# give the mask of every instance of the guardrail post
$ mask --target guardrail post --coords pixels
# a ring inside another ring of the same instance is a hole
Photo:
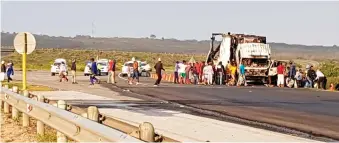
[[[57,143],[66,143],[67,142],[67,138],[66,135],[65,135],[58,131],[57,134]],[[62,100],[58,100],[57,105],[57,107],[61,109],[66,110],[67,108],[66,102]]]
[[[46,134],[45,133],[45,127],[43,122],[39,120],[37,120],[37,134],[42,135]],[[45,97],[41,95],[38,95],[38,100],[39,102],[43,102],[44,104],[45,98]]]
[[[10,108],[8,103],[5,101],[4,102],[4,113],[9,113],[9,108]],[[9,86],[7,85],[4,86],[6,87],[4,88],[9,89]],[[5,92],[5,100],[8,96]]]
[[[22,115],[22,117],[23,121],[22,126],[27,127],[30,125],[30,120],[28,115],[23,112]],[[29,92],[26,90],[23,91],[23,96],[27,97],[28,99],[29,95]]]
[[[105,116],[101,115],[99,112],[98,108],[95,106],[89,106],[87,110],[87,113],[83,113],[82,116],[96,122],[101,123],[105,120]]]
[[[139,125],[139,139],[143,140],[144,141],[151,142],[155,142],[155,135],[154,128],[152,124],[148,122],[145,122]]]
[[[16,109],[14,105],[12,105],[12,119],[14,119],[14,120],[19,118],[19,111]],[[14,86],[13,85],[12,90],[14,93],[18,93],[18,87],[16,86]]]

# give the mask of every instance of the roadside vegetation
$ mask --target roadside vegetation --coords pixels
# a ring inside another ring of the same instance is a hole
[[[27,82],[27,90],[32,91],[52,91],[55,89],[46,86],[36,85],[28,84]],[[14,86],[17,86],[19,90],[22,90],[22,82],[20,81],[13,81],[9,83],[6,81],[2,81],[1,84],[4,85],[8,85],[10,89],[11,88]]]
[[[321,63],[319,67],[320,69],[324,74],[327,78],[327,87],[329,87],[332,82],[334,85],[339,84],[339,62],[335,61],[326,61],[322,63]]]
[[[96,58],[97,54],[99,58],[115,59],[117,62],[117,69],[120,70],[123,63],[129,61],[134,57],[138,60],[147,61],[151,66],[155,64],[160,56],[165,69],[173,70],[174,63],[177,61],[188,60],[193,56],[196,61],[200,61],[205,60],[206,56],[204,55],[182,54],[158,53],[136,52],[111,51],[80,50],[57,49],[37,49],[31,54],[27,56],[27,69],[32,70],[50,70],[51,66],[56,58],[62,58],[66,59],[68,63],[67,63],[70,68],[71,64],[71,59],[76,58],[77,60],[77,68],[79,71],[83,71],[85,67],[85,62],[92,58]],[[12,54],[2,58],[7,61],[11,60],[15,63],[15,68],[18,69],[21,67],[21,55],[16,52]]]

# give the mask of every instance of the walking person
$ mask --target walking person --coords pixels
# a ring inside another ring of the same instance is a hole
[[[76,59],[73,59],[71,68],[72,78],[72,84],[77,84],[76,79]]]
[[[100,83],[100,81],[97,77],[96,79],[96,76],[98,73],[97,65],[95,61],[94,62],[94,58],[90,58],[92,59],[90,60],[92,65],[91,66],[91,70],[90,81],[90,85],[94,85],[95,81],[96,82]]]
[[[280,61],[277,68],[278,79],[277,77],[277,86],[280,87],[284,87],[284,82],[285,84],[284,78],[285,72],[285,68]]]
[[[165,68],[164,70],[163,65],[160,58],[159,57],[158,61],[154,67],[156,71],[157,76],[158,78],[155,83],[154,86],[159,86],[160,83],[162,78],[162,73],[161,75],[162,70],[165,71]]]
[[[174,76],[174,84],[179,84],[179,73],[178,72],[180,68],[179,65],[179,61],[176,61],[175,65]]]
[[[11,75],[14,75],[14,70],[12,64],[13,63],[9,63],[7,69],[7,81],[9,82],[14,80],[11,78]]]
[[[134,73],[133,68],[133,64],[131,63],[129,64],[128,65],[128,70],[127,68],[128,78],[128,84],[131,85],[132,85],[133,81],[133,75]]]
[[[139,64],[133,57],[133,80],[136,79],[137,80],[136,85],[140,84],[139,83],[139,72],[138,67],[139,69]]]
[[[60,68],[59,75],[60,81],[61,83],[64,78],[68,83],[68,80],[66,70],[66,66],[64,62],[61,62],[60,66],[58,67],[60,67],[59,70]]]

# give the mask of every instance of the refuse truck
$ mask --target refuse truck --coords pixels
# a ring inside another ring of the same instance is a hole
[[[268,79],[268,73],[270,65],[271,59],[271,50],[270,45],[266,43],[266,37],[262,36],[241,34],[231,34],[230,32],[226,34],[222,33],[212,33],[210,49],[208,53],[206,58],[206,62],[212,62],[215,66],[221,61],[225,68],[228,62],[234,61],[238,68],[237,76],[239,73],[239,64],[243,63],[245,67],[245,82],[249,83],[250,82],[256,82],[267,83]],[[221,36],[221,40],[216,42],[216,36]]]

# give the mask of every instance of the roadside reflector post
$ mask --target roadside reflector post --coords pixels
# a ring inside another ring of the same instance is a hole
[[[45,133],[45,126],[43,122],[39,120],[37,122],[37,134],[43,136]],[[38,101],[41,102],[45,103],[45,97],[41,95],[38,95]]]
[[[4,113],[7,114],[9,113],[9,108],[10,108],[8,103],[6,101],[8,98],[8,96],[5,92],[4,97],[5,95],[4,108]],[[4,88],[9,89],[9,86],[7,85],[4,86],[6,87]]]
[[[155,135],[154,128],[152,124],[148,122],[145,122],[139,125],[139,139],[140,139],[147,142],[155,142]]]
[[[67,143],[67,139],[66,135],[62,134],[61,132],[57,131],[57,143]],[[63,100],[58,100],[57,104],[56,104],[58,108],[65,110],[67,109],[67,105],[65,101]]]
[[[12,119],[14,119],[15,120],[19,118],[19,112],[14,106],[13,104],[12,106]],[[14,86],[13,85],[12,90],[14,93],[18,93],[18,87],[16,86]]]
[[[28,115],[23,112],[22,115],[22,119],[23,121],[22,126],[27,127],[30,125],[30,120]],[[29,95],[29,92],[26,90],[23,91],[23,96],[27,97],[28,99]]]

